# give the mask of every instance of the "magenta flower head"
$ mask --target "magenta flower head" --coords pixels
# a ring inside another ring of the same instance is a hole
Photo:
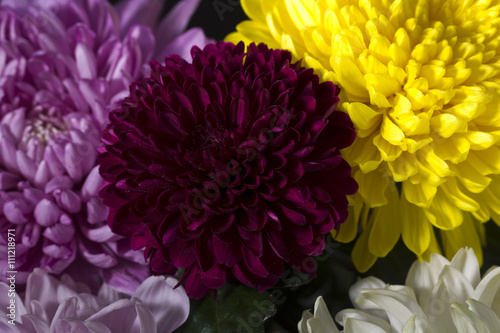
[[[355,193],[357,185],[350,175],[350,166],[342,159],[340,150],[350,145],[356,136],[351,122],[346,114],[336,110],[339,90],[332,82],[320,83],[313,70],[301,67],[300,63],[291,63],[291,55],[288,51],[268,49],[266,45],[249,45],[246,54],[244,44],[220,43],[192,49],[192,64],[175,55],[168,58],[163,66],[153,61],[151,77],[131,85],[131,96],[124,99],[121,107],[110,114],[111,123],[103,136],[105,145],[99,158],[100,168],[105,184],[100,193],[110,210],[108,222],[114,232],[130,238],[134,249],[145,247],[145,254],[154,273],[172,273],[178,268],[185,268],[183,278],[188,296],[198,298],[234,277],[243,283],[260,291],[273,287],[284,272],[284,262],[305,273],[313,273],[302,265],[306,257],[320,254],[324,247],[324,234],[337,227],[346,219],[348,202],[345,195]]]
[[[61,279],[57,279],[41,269],[36,268],[29,276],[24,295],[13,294],[12,296],[0,298],[0,306],[8,312],[2,315],[0,321],[0,331],[4,333],[38,333],[42,332],[61,333],[92,333],[96,332],[121,333],[171,333],[187,319],[189,312],[189,299],[182,287],[175,288],[178,281],[170,277],[151,276],[144,281],[133,293],[132,297],[120,294],[106,284],[102,285],[97,293],[92,293],[87,285],[75,282],[70,276],[64,274]],[[0,281],[0,291],[4,295],[10,294],[10,286]],[[14,299],[15,303],[9,301]]]
[[[101,279],[123,292],[131,292],[149,275],[143,257],[131,250],[128,240],[112,233],[106,223],[108,211],[97,194],[102,181],[96,166],[96,147],[100,145],[101,133],[108,121],[109,110],[115,108],[127,94],[130,83],[149,73],[149,62],[157,52],[167,52],[168,44],[193,41],[188,38],[180,38],[178,27],[172,28],[179,34],[169,35],[166,41],[156,40],[152,30],[158,19],[138,9],[136,18],[130,8],[139,9],[145,7],[145,1],[131,0],[121,3],[121,13],[125,19],[121,21],[114,8],[106,0],[8,1],[0,6],[0,229],[5,236],[8,229],[15,229],[17,282],[20,287],[34,268],[39,267],[53,274],[67,273],[96,288]],[[4,276],[7,269],[7,257],[3,255],[0,262],[0,274]],[[185,1],[189,16],[198,1]],[[4,236],[0,240],[0,250],[7,254],[6,240]],[[177,21],[183,30],[186,24]]]

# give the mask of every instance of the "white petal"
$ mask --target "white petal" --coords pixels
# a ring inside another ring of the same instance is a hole
[[[481,302],[487,306],[491,308],[497,296],[500,292],[500,267],[497,267],[484,277],[478,285],[471,298],[472,298]],[[497,315],[500,315],[498,312]]]
[[[413,315],[406,323],[403,328],[401,332],[402,333],[432,333],[433,331],[430,327],[429,323],[426,320],[416,316],[417,315]]]
[[[50,329],[49,326],[46,321],[41,318],[34,315],[23,315],[22,318],[22,326],[27,332],[40,333],[49,333]],[[9,332],[11,331],[6,331]]]
[[[85,321],[83,324],[93,333],[113,333],[107,326],[99,322],[91,321]]]
[[[78,301],[76,297],[71,297],[66,299],[59,305],[51,323],[50,330],[51,333],[61,331],[61,326],[68,326],[60,322],[65,320],[63,319],[70,318],[77,318],[77,313]]]
[[[301,333],[308,333],[307,322],[309,319],[313,318],[313,316],[309,310],[304,310],[306,311],[303,311],[302,317],[298,324],[298,332]]]
[[[388,333],[391,331],[387,331],[380,327],[372,323],[358,320],[349,318],[347,320],[345,324],[344,331],[346,333]]]
[[[319,318],[322,323],[328,327],[336,327],[336,326],[326,305],[322,297],[320,295],[316,300],[315,304],[314,313],[314,317]]]
[[[2,310],[8,308],[11,297],[6,297],[9,292],[9,287],[6,283],[2,282],[0,282],[0,295],[5,295],[2,297],[0,297],[0,306]],[[14,298],[16,306],[16,319],[23,315],[27,313],[23,303],[17,293],[15,293]],[[5,276],[8,278],[9,276],[10,275]]]
[[[140,333],[156,333],[157,331],[157,327],[155,319],[153,313],[146,307],[139,303],[136,303],[135,308],[136,308],[137,316],[136,323],[138,320],[140,329]]]
[[[104,324],[113,332],[121,332],[125,333],[130,332],[136,317],[135,304],[136,303],[128,299],[121,299],[107,306],[87,319],[89,321],[96,321]]]
[[[476,287],[480,281],[480,269],[478,261],[473,249],[471,248],[461,248],[456,254],[452,260],[450,266],[462,272],[467,278],[470,282],[473,288],[477,288]]]
[[[457,302],[463,304],[467,298],[471,298],[474,292],[474,289],[469,281],[462,272],[450,266],[445,266],[440,276],[447,288],[449,293],[450,299],[450,303]]]
[[[120,296],[118,292],[114,289],[110,287],[107,283],[103,283],[98,293],[98,297],[106,303],[109,304],[114,302],[120,299]]]
[[[415,261],[410,268],[407,276],[405,284],[411,287],[414,291],[416,295],[418,301],[421,306],[425,308],[428,304],[432,290],[435,284],[434,272],[430,268],[430,264],[427,262],[421,262]]]
[[[468,304],[469,308],[486,326],[489,332],[500,332],[500,319],[497,315],[493,310],[482,303],[472,299],[470,299],[465,302]]]
[[[484,325],[466,306],[462,304],[455,303],[451,306],[450,310],[453,320],[457,329],[458,333],[471,333],[475,332],[480,333],[488,333]]]
[[[307,325],[308,333],[337,333],[339,332],[336,326],[331,327],[327,327],[320,319],[316,318],[312,318],[307,321]]]
[[[26,305],[30,304],[32,300],[38,300],[47,313],[48,317],[52,318],[58,309],[60,302],[68,298],[76,295],[76,293],[64,285],[60,284],[58,280],[51,276],[41,269],[35,268],[34,272],[28,277],[25,301]]]
[[[389,332],[391,330],[391,326],[388,320],[386,315],[384,314],[385,318],[382,318],[360,310],[352,309],[346,309],[341,311],[336,315],[335,320],[344,327],[346,322],[349,319],[353,319],[370,322],[380,327]]]
[[[395,330],[400,331],[405,324],[414,313],[418,316],[425,317],[424,313],[418,304],[415,298],[392,290],[365,290],[360,293],[357,301],[361,304],[365,300],[373,302],[393,316],[391,319],[391,327]]]
[[[447,286],[444,284],[443,280],[439,280],[432,292],[431,299],[428,308],[425,309],[428,319],[436,331],[449,332],[454,332],[454,326],[449,309],[451,305],[450,298]]]
[[[172,278],[166,278],[159,276],[152,276],[147,279],[138,287],[133,296],[140,299],[142,304],[148,308],[154,315],[157,325],[158,332],[171,332],[181,325],[187,319],[189,312],[189,300],[184,290],[184,288],[180,287],[173,289],[178,282]]]
[[[356,300],[361,291],[365,289],[381,289],[385,288],[387,284],[380,279],[372,276],[368,276],[370,277],[364,278],[359,280],[350,287],[349,291],[349,295],[352,302],[356,308],[360,308],[359,304],[356,303]]]

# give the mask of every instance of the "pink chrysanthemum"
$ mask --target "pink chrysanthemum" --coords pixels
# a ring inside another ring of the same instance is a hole
[[[175,17],[168,17],[159,27],[171,23],[176,34],[168,34],[164,40],[156,40],[153,31],[161,3],[153,0],[151,9],[142,0],[128,0],[119,4],[120,19],[114,8],[105,0],[13,1],[7,0],[0,7],[0,229],[4,235],[7,229],[16,229],[16,265],[18,286],[25,283],[29,273],[38,266],[53,274],[66,272],[79,279],[96,286],[101,279],[121,291],[131,293],[147,275],[147,269],[141,256],[131,250],[127,240],[112,233],[105,222],[108,210],[97,195],[102,180],[95,165],[102,130],[108,121],[108,114],[128,93],[128,84],[150,72],[147,63],[156,55],[166,55],[169,49],[175,52],[183,50],[178,47],[190,48],[189,43],[195,41],[204,43],[197,30],[178,36],[199,1],[185,1],[187,19],[178,19],[180,7],[176,7]],[[0,263],[2,276],[8,269],[5,255]],[[7,253],[5,239],[1,238],[0,243],[3,253]]]
[[[306,257],[320,254],[324,247],[324,234],[338,227],[346,218],[348,202],[345,195],[355,193],[357,185],[350,175],[350,167],[342,158],[339,150],[350,145],[356,136],[347,114],[335,110],[339,88],[330,82],[320,84],[313,70],[291,62],[291,53],[281,50],[270,50],[263,44],[250,44],[246,54],[244,44],[219,43],[209,45],[203,49],[192,48],[192,64],[177,56],[168,57],[164,66],[153,62],[151,77],[131,85],[131,97],[125,98],[121,108],[110,114],[111,123],[103,137],[106,145],[99,159],[101,174],[106,182],[100,193],[110,208],[109,224],[116,233],[132,238],[133,248],[146,247],[145,254],[154,273],[172,273],[178,268],[186,268],[183,277],[189,297],[199,298],[234,277],[245,284],[261,291],[275,285],[284,271],[284,262],[305,273],[315,274],[302,264]]]

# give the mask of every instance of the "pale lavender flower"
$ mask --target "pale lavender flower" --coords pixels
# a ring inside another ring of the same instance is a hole
[[[108,120],[108,114],[129,92],[129,84],[148,73],[150,60],[172,52],[187,52],[192,43],[206,43],[203,33],[196,29],[182,33],[199,0],[187,0],[178,4],[162,22],[157,23],[162,1],[127,0],[118,4],[116,10],[105,0],[7,0],[0,3],[0,234],[5,235],[7,229],[16,229],[16,267],[19,287],[25,283],[30,272],[38,266],[53,274],[68,273],[96,289],[101,279],[121,292],[131,293],[148,274],[141,254],[130,250],[129,241],[113,234],[105,223],[108,211],[96,194],[102,182],[96,166],[96,148],[100,143],[101,132]],[[0,273],[3,278],[8,268],[5,256],[0,260]],[[0,240],[0,250],[6,254],[6,240],[4,236]]]
[[[120,294],[106,284],[102,285],[98,293],[92,294],[89,287],[83,284],[76,282],[66,274],[59,280],[51,276],[44,271],[37,268],[29,276],[26,290],[24,295],[12,294],[12,297],[6,297],[9,292],[9,286],[1,281],[0,286],[0,293],[5,296],[0,298],[0,307],[7,310],[7,315],[3,315],[0,321],[0,331],[6,333],[39,333],[43,332],[60,333],[72,332],[77,333],[105,332],[136,333],[167,333],[171,332],[181,325],[187,318],[189,313],[189,299],[182,287],[175,288],[178,281],[173,278],[154,276],[149,277],[136,289],[131,297]],[[9,310],[11,300],[15,301],[15,313]]]

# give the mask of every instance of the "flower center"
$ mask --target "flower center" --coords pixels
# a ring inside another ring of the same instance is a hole
[[[60,116],[54,115],[48,115],[49,111],[44,110],[41,112],[37,112],[32,116],[27,119],[25,131],[23,139],[26,143],[33,137],[37,138],[40,143],[45,146],[47,145],[51,138],[55,136],[68,130],[68,126]]]
[[[203,150],[212,152],[214,150],[219,150],[224,138],[224,133],[227,131],[221,126],[215,126],[209,125],[203,126],[198,124],[193,132],[193,147],[203,152]]]

